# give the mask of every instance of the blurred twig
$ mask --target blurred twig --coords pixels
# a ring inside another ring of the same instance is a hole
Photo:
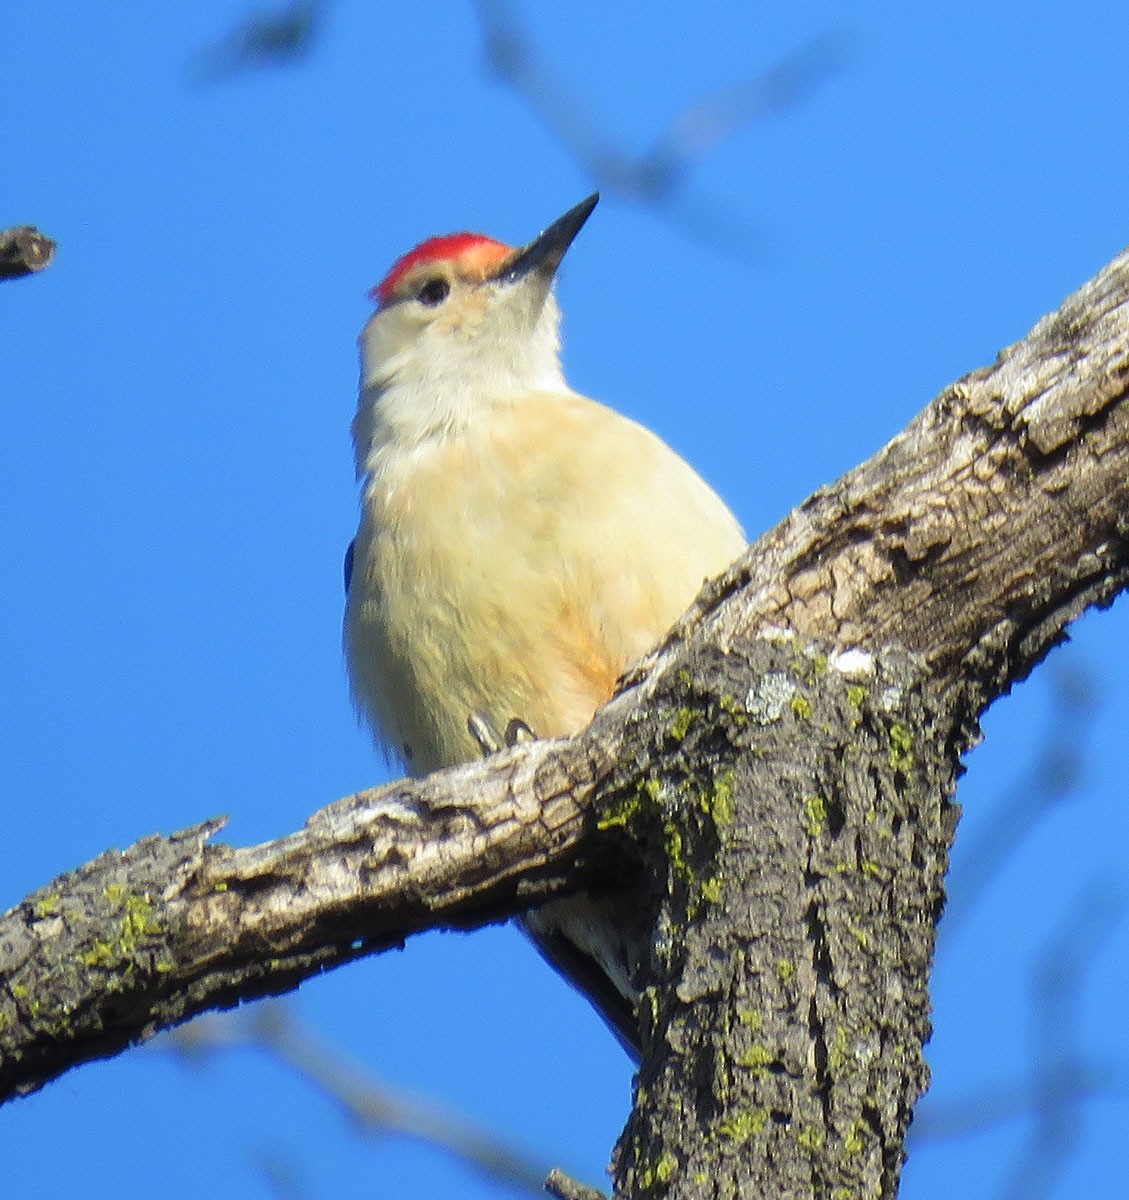
[[[1073,1104],[1092,1099],[1125,1093],[1127,1080],[1113,1069],[1095,1069],[1075,1064],[1064,1064],[1053,1080],[1046,1081],[1037,1094],[1031,1084],[1026,1082],[985,1086],[966,1096],[942,1101],[926,1097],[915,1113],[912,1138],[917,1142],[951,1140],[973,1135],[1017,1119],[1030,1117],[1040,1102],[1053,1101]]]
[[[1110,940],[1114,924],[1124,914],[1125,902],[1095,884],[1074,906],[1059,932],[1048,939],[1033,969],[1030,996],[1032,1039],[1029,1080],[980,1088],[974,1095],[944,1103],[927,1096],[915,1114],[914,1141],[959,1137],[1021,1117],[1033,1121],[1027,1148],[1002,1194],[1005,1200],[1029,1200],[1050,1194],[1056,1176],[1078,1142],[1080,1103],[1092,1097],[1126,1093],[1126,1071],[1105,1061],[1091,1066],[1077,1037],[1081,1024],[1080,1004],[1087,970]],[[942,947],[950,945],[993,879],[1043,819],[1065,801],[1078,794],[1098,697],[1089,675],[1075,663],[1052,672],[1054,702],[1037,757],[1010,788],[975,841],[960,851],[950,886],[952,897],[942,922]]]
[[[288,6],[272,11],[252,14],[220,40],[199,52],[192,62],[192,74],[203,82],[218,82],[239,74],[247,73],[267,67],[290,64],[307,53],[315,42],[325,10],[324,0],[293,0]]]
[[[1031,993],[1031,1078],[1025,1083],[984,1088],[961,1100],[940,1103],[927,1097],[916,1113],[912,1138],[917,1141],[965,1136],[1019,1117],[1032,1119],[1029,1136],[1016,1168],[1003,1187],[1000,1200],[1038,1200],[1051,1195],[1059,1172],[1077,1147],[1081,1132],[1080,1103],[1097,1096],[1124,1095],[1128,1087],[1124,1070],[1105,1062],[1095,1067],[1085,1064],[1085,1052],[1077,1037],[1083,1020],[1080,1008],[1088,972],[1100,952],[1109,945],[1115,924],[1125,915],[1125,899],[1095,883],[1074,905],[1056,935],[1049,939],[1033,967]]]
[[[224,1049],[251,1047],[265,1051],[292,1069],[333,1103],[359,1128],[367,1133],[396,1133],[422,1141],[444,1150],[495,1181],[542,1198],[548,1170],[467,1119],[444,1110],[433,1101],[414,1098],[378,1084],[337,1053],[279,1003],[264,1002],[232,1016],[203,1016],[171,1033],[166,1042],[188,1061]]]
[[[554,1169],[549,1175],[545,1182],[544,1190],[559,1200],[608,1200],[605,1193],[573,1180],[558,1169]]]
[[[840,30],[813,39],[770,70],[724,88],[688,106],[643,154],[633,155],[618,145],[597,118],[586,109],[581,93],[560,82],[521,30],[513,5],[506,0],[477,0],[487,62],[493,74],[514,90],[538,113],[602,190],[654,209],[699,237],[734,251],[736,242],[749,243],[749,231],[738,218],[715,205],[689,200],[683,193],[688,171],[723,139],[755,120],[794,108],[844,65],[847,59],[847,37]]]
[[[1066,667],[1058,666],[1049,673],[1053,685],[1052,710],[1036,757],[998,804],[976,839],[960,845],[948,883],[949,896],[941,926],[940,952],[950,945],[975,908],[987,886],[1040,823],[1060,804],[1078,794],[1087,751],[1086,733],[1090,730],[1098,703],[1096,690],[1087,672],[1076,663]]]
[[[19,225],[0,231],[0,280],[19,278],[41,271],[51,264],[57,244],[31,225]]]
[[[286,1154],[272,1153],[262,1153],[255,1158],[260,1171],[267,1186],[277,1200],[308,1200],[310,1193],[299,1177],[292,1162]]]
[[[1086,974],[1109,942],[1115,925],[1125,913],[1125,901],[1098,883],[1081,896],[1035,964],[1033,973],[1032,1084],[1034,1123],[1016,1169],[1001,1193],[1002,1200],[1034,1200],[1051,1195],[1059,1173],[1078,1143],[1082,1129],[1077,1090],[1068,1086],[1084,1052],[1077,1039],[1082,1023],[1081,1005]],[[1110,1044],[1120,1047],[1119,1039]]]

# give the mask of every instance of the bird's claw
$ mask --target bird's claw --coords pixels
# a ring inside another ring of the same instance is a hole
[[[527,723],[518,718],[513,718],[507,723],[502,741],[499,740],[491,722],[482,713],[472,713],[467,719],[467,729],[484,758],[504,748],[511,748],[525,742],[536,740],[536,736]]]
[[[527,723],[518,718],[512,718],[507,724],[504,736],[504,742],[508,749],[525,742],[536,740],[536,736]]]
[[[467,719],[467,727],[468,731],[478,747],[483,757],[487,757],[503,748],[503,747],[490,723],[481,713],[472,713]]]

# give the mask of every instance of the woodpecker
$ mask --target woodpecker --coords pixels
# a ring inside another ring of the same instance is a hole
[[[362,496],[360,528],[346,555],[345,653],[354,702],[386,751],[417,775],[471,760],[514,727],[548,737],[575,734],[613,693],[624,669],[653,645],[691,603],[704,581],[729,565],[747,544],[740,525],[717,495],[684,460],[647,428],[568,388],[560,361],[559,312],[552,285],[561,259],[599,200],[593,194],[520,249],[468,231],[431,238],[400,257],[371,294],[377,308],[360,335],[361,391],[352,430]],[[615,897],[580,895],[526,913],[522,922],[547,959],[586,993],[629,1051],[638,1054],[637,976],[647,954],[646,932]]]

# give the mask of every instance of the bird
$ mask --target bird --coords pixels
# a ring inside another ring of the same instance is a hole
[[[624,670],[656,644],[709,579],[727,568],[748,544],[740,524],[716,493],[686,461],[645,426],[569,388],[562,369],[555,278],[561,260],[600,199],[594,193],[519,248],[471,231],[431,237],[398,258],[371,294],[376,309],[360,334],[361,386],[352,432],[361,500],[359,529],[346,554],[345,658],[354,704],[385,753],[416,776],[476,759],[522,730],[542,738],[576,734],[611,697]],[[580,893],[527,912],[520,920],[546,959],[586,994],[633,1058],[641,1053],[637,1006],[650,935],[621,896]]]

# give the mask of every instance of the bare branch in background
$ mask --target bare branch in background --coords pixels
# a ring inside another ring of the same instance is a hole
[[[940,1102],[926,1098],[915,1118],[912,1140],[919,1142],[966,1136],[1009,1121],[1023,1119],[1030,1123],[1030,1133],[1015,1170],[1002,1189],[1001,1200],[1034,1200],[1052,1195],[1062,1168],[1076,1149],[1081,1134],[1079,1105],[1094,1098],[1126,1095],[1129,1085],[1125,1070],[1106,1061],[1090,1066],[1076,1036],[1082,1025],[1080,1009],[1088,974],[1102,950],[1110,944],[1115,925],[1125,915],[1126,901],[1095,884],[1074,906],[1057,933],[1047,943],[1034,966],[1030,1002],[1032,1076],[1027,1082],[989,1086],[959,1100]]]
[[[1077,664],[1067,668],[1059,667],[1049,673],[1054,686],[1053,703],[1045,735],[1038,740],[1040,752],[992,814],[977,837],[964,840],[949,877],[949,897],[941,927],[940,954],[951,945],[991,881],[1047,816],[1063,803],[1079,796],[1081,771],[1087,756],[1087,735],[1091,732],[1100,697],[1087,674]]]
[[[545,1191],[561,1200],[608,1200],[606,1194],[596,1189],[587,1186],[572,1179],[559,1170],[555,1168],[549,1175],[545,1183]]]
[[[50,265],[55,253],[56,243],[31,225],[19,225],[0,231],[0,280],[20,278],[41,271]]]
[[[266,1002],[228,1017],[206,1016],[171,1033],[164,1043],[190,1062],[226,1049],[253,1048],[264,1052],[286,1065],[339,1108],[358,1130],[367,1134],[398,1134],[436,1146],[501,1185],[542,1198],[549,1169],[466,1118],[446,1110],[433,1100],[417,1099],[378,1083],[340,1055],[283,1005]]]
[[[751,247],[751,233],[740,218],[719,206],[685,196],[685,181],[692,167],[725,138],[754,121],[797,107],[847,62],[847,38],[841,30],[817,37],[768,71],[729,86],[688,106],[643,154],[634,155],[617,144],[602,122],[587,110],[581,90],[574,91],[556,77],[521,30],[513,6],[506,0],[477,0],[487,62],[492,72],[505,84],[517,91],[560,139],[601,190],[659,211],[664,217],[698,237],[729,251]]]
[[[239,74],[249,73],[266,67],[285,66],[306,55],[316,42],[325,8],[324,0],[295,0],[289,6],[270,12],[254,13],[223,38],[195,56],[192,66],[192,74],[202,82],[219,82]]]
[[[1035,1200],[1052,1195],[1063,1167],[1077,1147],[1082,1129],[1076,1094],[1067,1086],[1084,1051],[1077,1043],[1082,1024],[1081,1005],[1087,975],[1102,950],[1109,945],[1115,925],[1125,916],[1125,897],[1115,895],[1098,883],[1079,899],[1060,926],[1057,936],[1050,940],[1033,968],[1033,1012],[1030,1059],[1032,1064],[1033,1122],[1016,1170],[1001,1192],[1002,1200]],[[1120,1049],[1121,1038],[1110,1041]]]
[[[255,1162],[271,1194],[278,1200],[309,1200],[313,1193],[304,1185],[288,1155],[277,1153],[260,1153],[255,1156]]]
[[[1008,1198],[1049,1193],[1051,1177],[1075,1147],[1077,1106],[1088,1099],[1125,1093],[1129,1085],[1124,1070],[1105,1062],[1088,1066],[1083,1048],[1073,1044],[1081,1023],[1077,1008],[1086,969],[1108,940],[1124,905],[1094,891],[1065,924],[1062,933],[1050,939],[1037,965],[1029,999],[1034,1037],[1033,1078],[1029,1081],[985,1086],[958,1100],[942,1101],[926,1095],[915,1118],[910,1140],[918,1142],[966,1136],[1015,1119],[1036,1119],[1026,1163],[1004,1190]],[[950,878],[950,897],[942,923],[942,953],[966,922],[989,885],[1038,825],[1062,803],[1079,796],[1089,734],[1100,697],[1088,673],[1076,663],[1052,671],[1053,702],[1045,733],[1036,740],[1041,751],[1003,797],[977,837],[959,854]]]
[[[1031,1084],[1021,1082],[986,1086],[959,1098],[941,1101],[923,1100],[916,1113],[910,1142],[916,1144],[968,1137],[1011,1121],[1030,1118],[1037,1107]],[[1108,1069],[1095,1070],[1079,1066],[1074,1066],[1060,1072],[1052,1084],[1038,1093],[1043,1102],[1052,1097],[1056,1103],[1078,1104],[1092,1099],[1115,1096],[1127,1091],[1125,1078]]]

